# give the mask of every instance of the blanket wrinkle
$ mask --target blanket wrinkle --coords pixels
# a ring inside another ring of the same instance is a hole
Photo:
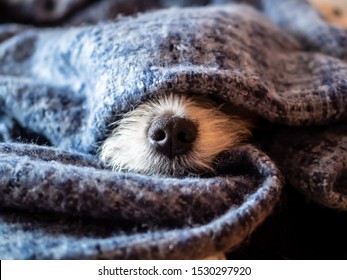
[[[18,1],[4,0],[1,11],[8,11],[8,17],[0,19],[0,74],[0,236],[0,258],[12,259],[199,259],[215,253],[236,250],[273,211],[280,198],[284,182],[300,190],[303,195],[325,207],[347,210],[346,175],[347,64],[346,57],[347,30],[330,25],[304,0],[194,1],[140,1],[106,0],[102,1],[64,0],[46,10],[44,1]],[[258,115],[265,128],[257,128],[253,142],[223,152],[215,158],[214,174],[210,176],[171,178],[110,171],[99,161],[97,149],[110,132],[110,125],[143,102],[166,94],[185,94],[201,96],[242,107]]]
[[[346,126],[340,124],[333,127],[328,127],[318,130],[317,128],[293,131],[289,142],[288,139],[288,132],[281,132],[275,137],[279,137],[274,142],[272,146],[274,158],[280,159],[279,164],[284,174],[292,184],[309,197],[315,201],[325,206],[342,210],[346,210],[346,187],[345,182],[347,159],[344,154],[347,148],[346,130]],[[286,151],[277,144],[282,142],[286,147]]]

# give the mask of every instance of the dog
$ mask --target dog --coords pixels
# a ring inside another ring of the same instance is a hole
[[[250,117],[237,112],[238,110],[231,106],[217,104],[208,98],[172,94],[142,103],[135,109],[129,112],[120,120],[113,124],[114,128],[109,137],[105,140],[100,149],[100,156],[107,166],[116,171],[134,172],[148,175],[171,176],[175,177],[200,175],[204,173],[213,172],[214,160],[219,153],[241,144],[251,137],[252,122]]]
[[[345,28],[347,28],[347,3],[346,1],[338,0],[309,0],[310,3],[317,8],[325,19],[326,20],[331,24]]]

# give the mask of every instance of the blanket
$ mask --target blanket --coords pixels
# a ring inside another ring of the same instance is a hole
[[[304,195],[322,205],[343,210],[347,209],[345,185],[347,156],[346,146],[347,86],[347,30],[326,23],[320,14],[305,1],[294,0],[278,1],[246,1],[242,4],[200,1],[183,1],[175,8],[172,1],[126,1],[62,1],[39,12],[26,5],[16,6],[10,1],[4,1],[2,9],[7,16],[0,26],[0,178],[0,257],[8,259],[195,259],[235,249],[260,225],[273,210],[280,198],[284,180],[301,191]],[[110,171],[99,161],[97,149],[110,132],[110,125],[144,101],[166,94],[194,94],[242,107],[255,113],[264,124],[256,131],[252,142],[223,152],[217,156],[214,177],[171,178]],[[33,1],[31,5],[42,7],[42,1]]]

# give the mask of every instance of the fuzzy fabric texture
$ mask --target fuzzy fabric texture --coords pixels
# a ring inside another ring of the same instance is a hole
[[[7,23],[0,24],[0,140],[0,203],[0,257],[11,259],[79,259],[110,258],[141,259],[165,258],[169,259],[200,258],[235,248],[271,213],[281,193],[283,173],[288,181],[310,198],[326,206],[345,210],[347,206],[345,189],[347,153],[346,149],[347,77],[347,30],[326,24],[317,11],[304,1],[295,0],[277,1],[247,1],[260,11],[245,5],[227,4],[203,7],[175,8],[146,11],[150,8],[170,6],[170,1],[148,1],[148,6],[131,1],[134,12],[137,6],[143,13],[133,16],[109,18],[123,12],[124,1],[104,1],[94,4],[99,16],[91,15],[90,7],[65,20],[66,27],[44,28]],[[255,134],[255,143],[223,152],[216,160],[217,177],[209,178],[166,178],[114,172],[105,169],[96,156],[97,148],[109,133],[109,125],[142,102],[157,96],[171,93],[203,95],[212,99],[242,106],[256,113],[266,124],[266,128]],[[206,5],[208,1],[189,1],[189,5]]]

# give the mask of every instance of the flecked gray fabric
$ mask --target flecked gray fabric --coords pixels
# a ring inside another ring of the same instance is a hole
[[[289,130],[279,132],[273,143],[272,150],[273,158],[277,159],[280,167],[286,177],[292,184],[298,188],[308,197],[325,206],[342,210],[347,210],[346,182],[347,178],[347,159],[346,155],[347,147],[347,128],[344,124],[331,127]]]
[[[75,155],[69,156],[65,153],[60,156],[60,151],[44,148],[3,144],[1,148],[1,177],[8,179],[1,187],[1,205],[9,209],[21,209],[26,212],[2,211],[0,229],[2,236],[0,240],[0,255],[4,258],[28,258],[32,259],[61,258],[73,259],[86,258],[114,258],[137,259],[151,258],[180,259],[202,258],[217,252],[222,252],[235,246],[253,231],[272,209],[280,193],[280,184],[278,171],[268,157],[250,146],[245,146],[235,151],[221,155],[220,162],[220,176],[212,178],[161,179],[133,174],[119,174],[101,169],[93,160]],[[239,174],[223,176],[225,169],[237,170],[233,165],[238,166],[239,161],[254,169],[245,174],[239,169]],[[46,211],[69,215],[47,218]],[[94,219],[80,220],[76,217],[93,217]],[[35,211],[43,214],[36,215],[28,211]],[[74,220],[65,216],[76,216]]]
[[[98,18],[90,17],[90,10],[83,11],[68,20],[79,25],[56,28],[41,28],[7,23],[0,26],[0,138],[3,142],[0,146],[0,200],[1,204],[0,223],[0,257],[20,259],[49,258],[131,258],[200,258],[235,248],[265,219],[279,199],[282,183],[281,175],[272,160],[276,160],[291,185],[302,189],[307,196],[327,206],[342,209],[347,209],[344,187],[347,154],[345,144],[346,127],[347,65],[344,61],[345,30],[328,26],[315,10],[304,1],[291,0],[281,1],[251,1],[263,14],[248,6],[234,5],[163,9],[156,11],[146,11],[146,6],[139,6],[143,14],[109,19],[117,13],[120,4],[110,13],[100,7]],[[216,176],[209,178],[166,178],[108,171],[104,168],[95,154],[98,146],[109,133],[109,125],[135,106],[155,96],[172,93],[203,95],[212,99],[242,106],[258,114],[269,126],[283,125],[281,132],[264,129],[255,139],[261,143],[270,138],[263,147],[269,155],[250,144],[222,153],[216,160]],[[308,13],[303,20],[289,10],[294,3]],[[316,127],[315,141],[305,134],[307,125]],[[169,6],[171,1],[149,2],[149,8]],[[323,162],[329,162],[331,168],[325,170]],[[310,157],[314,149],[315,157]]]

